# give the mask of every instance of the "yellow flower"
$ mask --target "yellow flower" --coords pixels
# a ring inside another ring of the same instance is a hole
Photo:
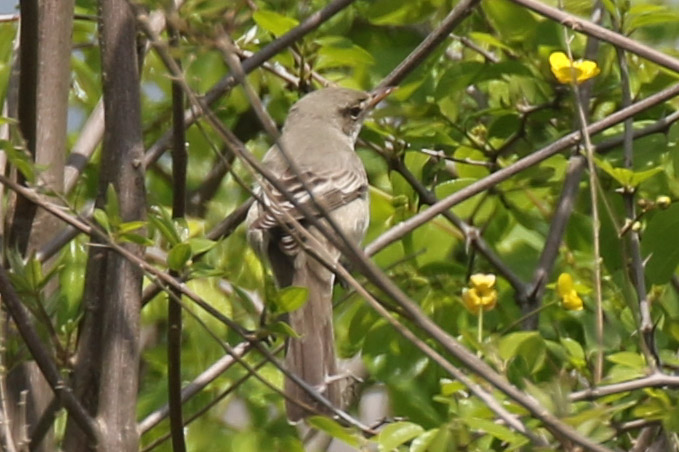
[[[462,294],[462,300],[469,311],[477,315],[482,307],[485,312],[494,308],[497,302],[497,292],[494,288],[496,280],[495,275],[489,274],[475,274],[470,277],[471,287],[463,289]]]
[[[549,59],[551,70],[554,75],[560,83],[565,84],[573,83],[580,84],[594,77],[601,72],[595,61],[585,60],[571,61],[565,53],[561,52],[555,52],[550,55]]]
[[[656,201],[656,205],[662,209],[665,209],[669,208],[672,202],[670,197],[665,195],[663,195],[657,197],[655,203]]]
[[[563,307],[568,310],[578,311],[583,309],[583,302],[574,287],[572,276],[567,273],[560,273],[557,283],[557,291],[562,300]]]

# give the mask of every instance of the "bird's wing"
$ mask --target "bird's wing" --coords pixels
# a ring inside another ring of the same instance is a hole
[[[250,227],[261,229],[269,229],[287,221],[288,215],[297,220],[305,218],[304,210],[320,216],[320,212],[315,203],[319,204],[328,212],[347,204],[355,199],[365,197],[368,189],[367,180],[364,172],[353,169],[340,169],[336,168],[320,172],[302,172],[300,175],[313,194],[313,200],[304,185],[297,176],[288,169],[278,180],[295,202],[290,201],[288,197],[267,182],[262,183],[267,189],[260,192],[261,198],[264,205],[260,209],[260,214]]]

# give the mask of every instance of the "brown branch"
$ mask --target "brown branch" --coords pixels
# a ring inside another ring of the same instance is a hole
[[[579,143],[581,139],[581,131],[574,131],[528,156],[460,190],[435,204],[426,210],[397,225],[379,237],[366,247],[366,254],[372,255],[392,243],[398,240],[411,231],[421,226],[446,210],[476,194],[492,187],[514,175],[540,162],[553,155]],[[679,84],[676,84],[628,107],[622,109],[600,121],[590,124],[587,129],[591,135],[596,134],[637,114],[660,103],[679,95]]]
[[[536,0],[511,0],[512,2],[525,7],[535,12],[558,22],[574,31],[582,33],[599,39],[607,42],[619,49],[623,49],[673,71],[679,72],[679,60],[629,38],[588,21],[575,16]]]
[[[313,31],[340,11],[352,4],[356,0],[334,0],[324,8],[312,14],[295,28],[268,44],[262,49],[251,57],[242,62],[243,69],[246,74],[255,70],[268,60],[307,34]],[[211,105],[231,89],[237,83],[233,75],[229,74],[216,83],[203,97],[204,105]],[[170,145],[172,137],[171,132],[167,132],[152,145],[146,152],[144,162],[146,166],[157,160]],[[190,108],[183,114],[186,129],[204,113]]]
[[[237,362],[232,355],[226,354],[206,369],[191,382],[181,389],[181,402],[184,403],[193,397]],[[137,425],[140,436],[150,430],[170,414],[170,405],[165,405],[148,415],[141,421]],[[244,342],[233,348],[233,352],[242,357],[251,349],[251,344]]]
[[[100,443],[100,433],[98,424],[86,411],[74,395],[72,390],[63,379],[51,355],[43,345],[37,331],[31,323],[29,313],[16,292],[4,267],[0,263],[0,293],[2,297],[2,301],[14,322],[25,343],[55,395],[57,396],[69,414],[87,436],[92,444]]]
[[[182,339],[182,306],[174,300],[181,296],[179,292],[171,289],[173,296],[168,298],[168,328],[167,332],[168,382],[168,400],[171,438],[173,451],[178,452],[186,452],[182,406],[182,392],[181,361]],[[184,97],[181,85],[173,80],[171,89],[172,95],[172,129],[173,133],[172,156],[172,186],[173,190],[172,219],[179,219],[184,218],[186,211],[186,183],[188,158],[186,146],[186,136],[183,119],[184,103]],[[179,33],[173,26],[169,25],[168,30],[170,37],[170,46],[175,49],[179,43]],[[180,275],[177,270],[171,270],[170,275],[176,278]],[[181,70],[181,62],[175,58],[177,64]]]
[[[628,245],[631,258],[630,277],[636,292],[639,307],[640,321],[639,327],[641,346],[651,370],[657,369],[661,362],[655,346],[654,333],[654,328],[650,312],[650,304],[647,293],[643,259],[641,249],[641,238],[638,231],[630,230],[626,235]],[[617,58],[621,76],[622,100],[622,107],[630,105],[632,101],[630,84],[629,69],[624,51],[616,47]],[[633,133],[633,118],[629,118],[624,123],[623,146],[625,168],[632,169],[634,160]],[[633,190],[625,189],[622,195],[625,209],[626,217],[632,221],[636,218],[635,194]]]
[[[422,63],[430,53],[434,51],[437,46],[445,40],[456,26],[469,15],[471,14],[480,0],[461,0],[456,5],[441,23],[438,28],[431,33],[388,75],[381,81],[377,88],[378,89],[391,86],[396,86],[402,82],[411,71]]]
[[[675,388],[679,387],[679,376],[672,376],[657,372],[648,376],[633,380],[603,386],[599,386],[579,391],[573,392],[568,395],[568,399],[573,402],[577,402],[585,400],[592,400],[614,394],[652,387],[668,387]]]

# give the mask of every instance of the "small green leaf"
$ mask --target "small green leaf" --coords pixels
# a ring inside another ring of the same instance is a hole
[[[149,221],[161,234],[165,240],[167,240],[170,245],[173,246],[179,243],[181,239],[176,229],[175,224],[166,209],[154,205],[148,217]]]
[[[321,47],[318,52],[318,57],[315,66],[316,70],[345,66],[353,67],[360,66],[368,66],[374,64],[375,60],[371,54],[346,38],[338,36],[328,36],[315,40]]]
[[[528,438],[514,432],[507,427],[498,424],[494,421],[480,418],[467,418],[463,417],[461,418],[472,430],[480,430],[491,435],[496,438],[502,441],[510,444],[509,448],[512,449],[528,443]]]
[[[259,9],[253,13],[253,19],[257,24],[259,26],[277,36],[283,35],[293,28],[298,25],[299,22],[291,17],[282,15],[272,11]]]
[[[599,159],[595,159],[597,166],[612,177],[614,179],[623,187],[628,188],[636,188],[644,181],[657,174],[663,172],[663,168],[659,167],[654,168],[644,171],[636,172],[630,169],[613,167],[609,161]]]
[[[282,321],[278,321],[266,326],[266,330],[273,334],[278,334],[282,335],[286,337],[297,338],[302,338],[290,325]]]
[[[516,356],[519,349],[523,343],[538,336],[538,332],[515,332],[507,335],[500,340],[499,346],[498,350],[501,358],[504,360],[508,360]]]
[[[154,242],[147,237],[143,235],[134,233],[127,233],[125,234],[121,234],[117,235],[117,239],[122,242],[125,242],[137,244],[144,246],[153,246]]]
[[[634,369],[641,369],[645,367],[645,361],[642,355],[637,353],[629,352],[619,352],[607,356],[606,359],[611,362],[627,367]]]
[[[420,425],[410,422],[396,422],[386,426],[378,435],[379,451],[391,451],[395,449],[399,446],[422,434],[425,430]]]
[[[129,221],[131,222],[127,222],[120,224],[116,232],[123,234],[131,232],[144,227],[147,223],[144,221]]]
[[[584,351],[581,345],[576,341],[570,338],[561,338],[560,342],[564,346],[568,353],[571,363],[576,367],[580,368],[584,367],[586,363]]]
[[[110,225],[109,223],[108,216],[104,210],[98,208],[94,210],[93,216],[96,222],[103,227],[106,231],[110,233],[111,231]]]
[[[666,210],[656,212],[649,221],[645,231],[642,243],[643,256],[649,259],[647,264],[645,273],[650,281],[655,284],[666,284],[674,274],[679,264],[679,246],[667,246],[674,239],[679,228],[679,203],[671,206]]]
[[[340,440],[355,448],[356,448],[360,445],[361,439],[357,432],[351,429],[343,427],[333,420],[327,417],[319,416],[308,417],[307,421],[311,426],[319,430],[323,431],[331,436]]]
[[[178,271],[182,270],[191,257],[191,247],[186,243],[179,243],[172,248],[169,252],[167,258],[168,267],[172,270]]]
[[[106,199],[106,205],[105,209],[109,219],[111,225],[115,227],[122,222],[120,215],[119,205],[119,201],[117,193],[113,184],[109,184],[107,188]]]
[[[308,294],[308,289],[301,287],[291,286],[282,289],[276,294],[275,301],[277,308],[278,306],[279,311],[285,313],[294,311],[298,309],[307,302]]]
[[[209,239],[196,237],[197,238],[192,238],[188,240],[188,244],[190,245],[193,256],[194,255],[206,252],[216,246],[217,242]]]

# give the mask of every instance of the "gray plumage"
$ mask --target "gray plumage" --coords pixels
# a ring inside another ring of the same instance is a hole
[[[367,93],[341,88],[327,88],[306,95],[292,107],[287,118],[279,141],[318,203],[326,209],[345,237],[357,244],[362,241],[369,221],[368,180],[361,161],[354,151],[354,145],[366,113],[377,99]],[[269,262],[279,287],[300,286],[308,288],[308,299],[305,305],[289,315],[290,326],[302,337],[289,340],[286,355],[286,367],[319,391],[335,405],[341,407],[339,381],[327,378],[336,376],[337,371],[332,320],[332,295],[334,274],[302,249],[280,224],[288,214],[306,227],[334,263],[339,261],[340,253],[320,231],[306,220],[304,214],[291,202],[268,182],[263,182],[265,189],[257,190],[265,206],[255,202],[248,214],[248,239],[255,250]],[[274,145],[266,154],[262,163],[294,198],[297,202],[318,215],[318,211],[305,188],[278,147]],[[285,393],[294,399],[325,412],[306,392],[292,381],[285,380]],[[289,419],[296,421],[311,413],[288,401],[286,407]],[[325,220],[321,220],[328,230],[332,230]]]

